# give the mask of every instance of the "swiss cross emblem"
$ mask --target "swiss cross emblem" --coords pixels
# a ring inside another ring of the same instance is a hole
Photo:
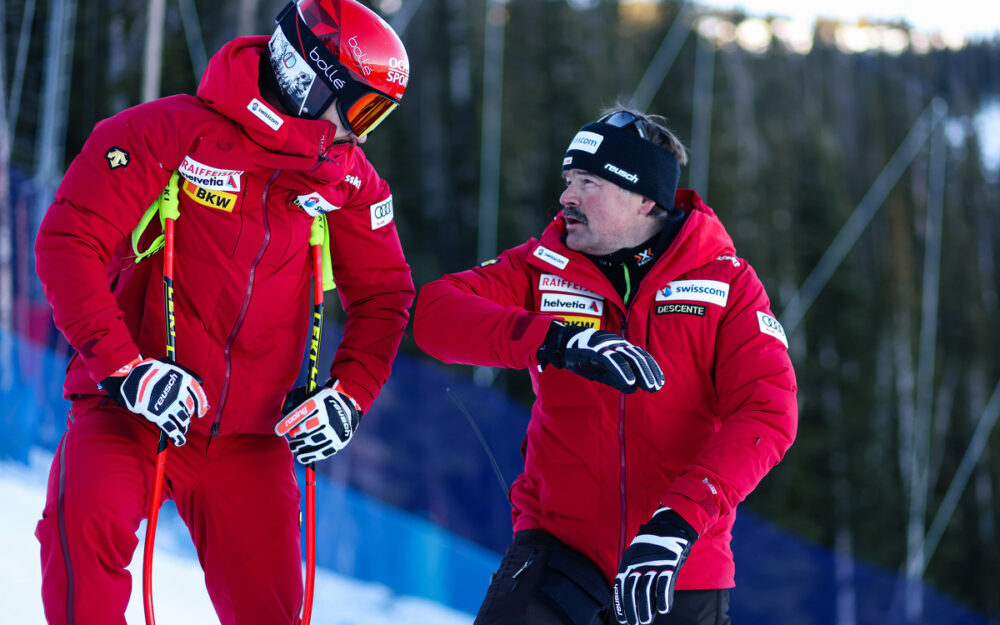
[[[109,168],[113,170],[120,167],[126,167],[129,162],[129,156],[128,152],[116,146],[108,150],[105,157],[109,164]]]

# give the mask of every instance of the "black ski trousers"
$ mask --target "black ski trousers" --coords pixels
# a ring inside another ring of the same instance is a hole
[[[539,530],[524,530],[516,533],[493,578],[473,625],[617,625],[610,603],[612,592],[597,566],[590,560],[547,533]],[[666,615],[659,615],[652,625],[730,625],[728,613],[729,589],[704,590],[675,591],[673,609]]]

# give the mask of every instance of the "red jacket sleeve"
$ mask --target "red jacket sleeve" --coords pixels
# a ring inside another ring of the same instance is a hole
[[[682,471],[660,503],[674,509],[701,533],[721,516],[728,514],[755,488],[769,470],[779,462],[794,440],[797,428],[797,386],[783,333],[774,321],[764,289],[754,271],[744,263],[744,267],[732,279],[728,308],[717,334],[715,364],[718,428],[696,459]]]
[[[343,336],[331,366],[331,377],[339,379],[348,393],[352,395],[367,413],[388,378],[409,318],[409,309],[413,302],[415,291],[410,268],[405,260],[395,225],[391,218],[392,203],[388,185],[368,166],[362,192],[354,197],[342,208],[327,214],[331,243],[332,267],[339,297],[347,315]]]
[[[506,251],[495,260],[461,273],[449,274],[422,287],[417,303],[414,320],[414,337],[419,347],[428,354],[444,362],[519,369],[538,364],[536,354],[552,321],[552,316],[528,311],[531,296],[530,269],[524,264],[525,251],[538,242],[531,240],[521,246]]]
[[[124,315],[112,294],[106,268],[112,260],[116,248],[127,239],[146,209],[166,185],[170,172],[163,167],[164,156],[176,149],[148,136],[149,128],[157,127],[155,107],[144,105],[126,111],[97,125],[80,153],[70,165],[51,206],[42,220],[35,245],[36,270],[53,312],[54,323],[85,362],[95,383],[103,379],[140,354],[123,320]]]

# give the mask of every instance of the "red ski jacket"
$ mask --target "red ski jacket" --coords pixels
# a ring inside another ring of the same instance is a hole
[[[627,307],[606,277],[588,258],[564,246],[565,225],[559,216],[537,240],[532,239],[471,270],[446,276],[421,288],[414,317],[414,336],[421,349],[444,362],[529,369],[536,398],[523,446],[524,470],[510,489],[514,530],[543,529],[597,562],[611,584],[624,550],[660,504],[673,508],[701,534],[678,576],[677,589],[727,588],[734,585],[734,566],[730,543],[736,507],[782,457],[795,437],[797,419],[796,384],[784,334],[771,312],[763,286],[748,262],[735,256],[733,243],[712,210],[691,190],[679,190],[676,204],[690,213],[679,234],[641,283]],[[552,366],[539,373],[536,353],[553,318],[618,333],[649,352],[662,367],[667,384],[660,392],[626,394]]]
[[[211,406],[207,416],[191,424],[200,433],[273,433],[283,398],[300,372],[309,331],[311,284],[309,237],[313,215],[325,213],[330,234],[333,272],[348,320],[330,372],[367,411],[389,375],[407,320],[415,291],[394,224],[390,190],[355,144],[334,144],[334,124],[285,116],[266,103],[258,88],[259,63],[267,48],[267,36],[237,38],[214,55],[195,96],[178,95],[136,106],[98,124],[66,174],[43,221],[36,241],[36,267],[57,324],[75,350],[63,389],[67,397],[98,394],[95,384],[136,357],[164,357],[165,349],[162,252],[136,264],[129,237],[174,170],[180,172],[180,216],[176,223],[174,283],[177,361],[200,375]]]

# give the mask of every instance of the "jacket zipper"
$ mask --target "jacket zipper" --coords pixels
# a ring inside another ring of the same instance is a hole
[[[262,221],[264,228],[264,236],[260,247],[250,267],[243,301],[240,311],[224,346],[223,354],[224,358],[225,372],[218,405],[211,431],[212,438],[219,436],[220,424],[224,407],[226,403],[231,376],[231,349],[241,328],[246,316],[254,286],[256,268],[268,247],[271,234],[269,224],[267,212],[267,200],[270,187],[282,171],[277,169],[263,186],[261,203],[262,207]]]
[[[625,421],[625,393],[619,392],[619,426],[618,430],[619,442],[620,476],[620,514],[619,527],[620,531],[618,555],[617,560],[620,562],[626,548],[627,522],[626,475]],[[621,328],[621,335],[626,338],[630,310],[627,307]]]

